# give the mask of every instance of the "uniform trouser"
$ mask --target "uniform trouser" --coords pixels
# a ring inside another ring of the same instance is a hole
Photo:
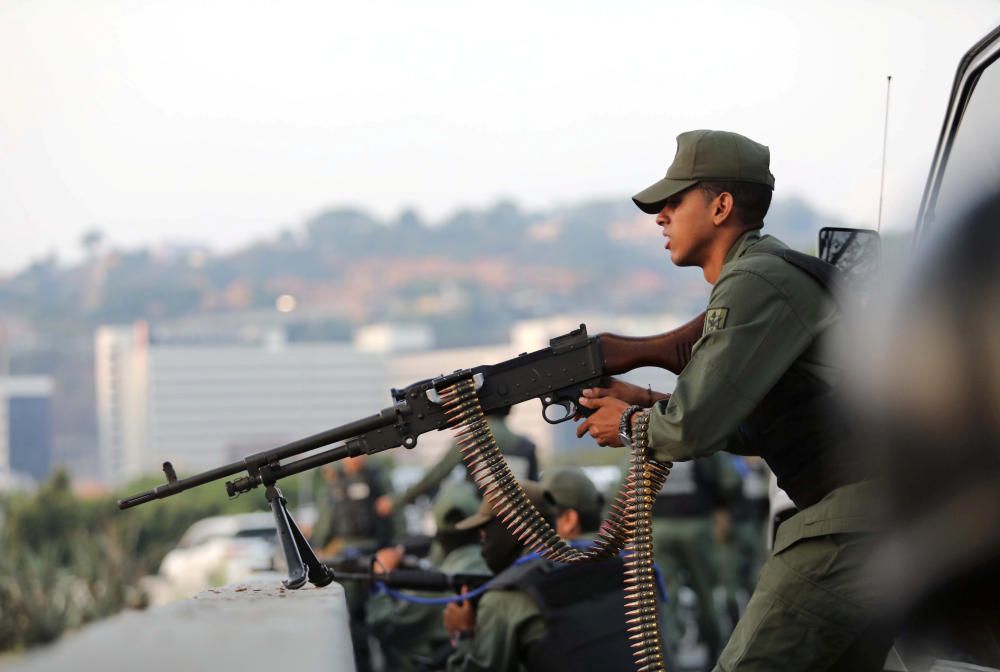
[[[675,652],[682,632],[678,611],[677,596],[681,585],[689,585],[696,597],[698,610],[698,624],[699,638],[707,646],[710,661],[714,662],[722,646],[722,637],[713,597],[713,589],[717,580],[717,566],[716,547],[713,536],[713,525],[711,517],[684,518],[672,518],[654,517],[653,522],[654,558],[665,580],[669,597],[664,614],[664,628],[668,647]]]
[[[837,534],[802,539],[769,558],[763,567],[755,590],[746,610],[718,661],[715,672],[854,671],[881,670],[891,643],[891,633],[881,631],[869,618],[877,601],[875,587],[864,567],[874,536],[867,534]]]

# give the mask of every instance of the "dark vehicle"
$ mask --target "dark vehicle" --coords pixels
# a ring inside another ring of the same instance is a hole
[[[899,672],[950,672],[1000,669],[1000,470],[1000,315],[1000,266],[997,262],[1000,231],[1000,33],[998,26],[966,53],[959,65],[921,203],[913,237],[912,262],[888,307],[882,334],[887,345],[877,346],[875,361],[881,360],[882,370],[874,375],[873,445],[881,448],[887,494],[888,529],[871,569],[885,595],[885,609],[877,618],[899,633],[884,670]],[[827,260],[877,258],[879,246],[872,231],[841,229],[821,232],[820,252]],[[875,277],[864,269],[856,276]]]

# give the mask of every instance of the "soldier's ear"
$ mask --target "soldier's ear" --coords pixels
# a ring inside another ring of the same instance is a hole
[[[732,194],[724,191],[716,196],[712,203],[712,217],[714,226],[719,226],[730,220],[735,206]]]

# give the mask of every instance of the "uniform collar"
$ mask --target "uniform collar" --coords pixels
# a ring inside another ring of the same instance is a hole
[[[744,255],[751,246],[761,239],[760,229],[752,229],[742,234],[736,241],[730,249],[725,257],[723,266]]]

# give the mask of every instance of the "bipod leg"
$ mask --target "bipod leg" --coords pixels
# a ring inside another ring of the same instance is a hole
[[[293,524],[290,515],[287,510],[287,502],[277,487],[272,484],[267,487],[265,493],[266,498],[270,505],[274,516],[279,541],[283,551],[288,570],[288,579],[282,581],[288,589],[297,589],[304,585],[307,579],[307,570],[299,549],[296,538],[292,531]]]
[[[323,587],[334,581],[335,575],[332,569],[320,561],[311,546],[286,508],[287,518],[300,555],[308,570],[308,581],[317,587]]]
[[[267,486],[265,494],[274,514],[278,535],[288,568],[289,578],[282,583],[289,589],[297,589],[304,585],[307,580],[319,587],[327,585],[334,580],[334,572],[320,561],[297,525],[287,508],[287,502],[278,488],[274,484]]]

